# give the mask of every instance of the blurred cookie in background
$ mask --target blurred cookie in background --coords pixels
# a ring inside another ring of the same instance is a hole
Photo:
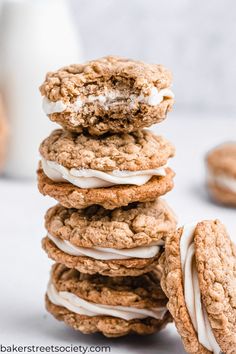
[[[207,177],[207,185],[211,198],[217,202],[227,205],[232,206],[236,206],[236,141],[234,142],[226,142],[216,147],[209,152],[206,157]]]
[[[2,98],[0,95],[0,173],[2,173],[6,155],[7,144],[8,130],[8,125],[4,109],[3,104]]]

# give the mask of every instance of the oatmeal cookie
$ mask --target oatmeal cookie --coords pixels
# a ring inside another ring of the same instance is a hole
[[[162,251],[166,234],[176,229],[176,218],[172,211],[164,200],[158,199],[152,202],[142,203],[134,203],[111,211],[96,205],[83,209],[69,209],[59,205],[54,206],[47,211],[45,218],[45,224],[48,234],[43,240],[43,248],[47,252],[48,256],[57,262],[65,265],[70,268],[75,268],[81,272],[90,274],[99,273],[103,275],[116,276],[136,276],[147,272],[154,268]]]
[[[96,137],[85,134],[77,134],[68,132],[61,129],[56,129],[40,145],[40,154],[44,160],[56,163],[68,169],[91,169],[106,172],[115,171],[135,171],[148,170],[158,168],[166,164],[169,158],[173,157],[175,152],[173,145],[164,138],[156,135],[150,131],[146,130],[142,130],[128,134],[108,134],[102,137]]]
[[[58,123],[67,130],[73,131],[78,133],[86,130],[92,135],[101,135],[108,132],[118,133],[123,132],[131,132],[160,122],[165,119],[167,112],[171,110],[174,102],[174,96],[171,90],[172,78],[171,72],[162,65],[154,64],[149,64],[139,61],[113,56],[109,56],[100,59],[91,61],[84,64],[76,64],[64,67],[54,72],[49,72],[40,88],[41,93],[43,97],[43,109],[50,119]]]
[[[236,276],[236,249],[229,237],[225,228],[219,220],[213,221],[204,221],[197,224],[189,225],[180,228],[175,232],[168,235],[166,240],[165,251],[160,260],[160,267],[162,271],[161,284],[164,291],[169,299],[167,306],[172,315],[178,331],[182,338],[185,349],[188,353],[218,353],[222,352],[228,354],[236,353]]]
[[[46,306],[49,312],[59,320],[61,320],[71,327],[84,333],[89,333],[100,332],[109,337],[118,337],[133,332],[141,335],[154,333],[161,330],[167,323],[171,321],[171,317],[166,308],[166,298],[160,287],[158,279],[154,271],[137,277],[107,277],[99,275],[87,275],[71,269],[59,264],[54,264],[46,296]]]
[[[78,209],[87,207],[95,204],[100,205],[107,209],[114,209],[135,202],[145,202],[154,200],[172,190],[174,185],[173,181],[174,173],[170,168],[166,168],[166,175],[161,177],[155,176],[151,178],[148,182],[141,186],[129,185],[121,185],[104,188],[97,188],[93,189],[79,188],[68,182],[55,182],[47,177],[39,165],[38,174],[38,187],[40,192],[44,195],[48,195],[55,199],[67,208],[76,208]]]

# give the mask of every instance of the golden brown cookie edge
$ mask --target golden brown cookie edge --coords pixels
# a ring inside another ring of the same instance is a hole
[[[48,178],[40,168],[37,170],[38,178],[38,187],[40,192],[44,195],[48,195],[55,199],[67,208],[84,208],[91,205],[96,204],[102,205],[105,209],[114,209],[118,207],[127,205],[130,203],[138,201],[140,202],[144,202],[153,200],[160,196],[164,195],[172,189],[174,185],[173,181],[174,173],[170,168],[166,168],[167,175],[164,177],[154,177],[144,185],[140,186],[125,185],[106,188],[94,189],[81,189],[69,183],[61,183],[54,182]]]
[[[126,320],[109,316],[94,316],[92,317],[79,315],[72,312],[63,307],[52,304],[46,294],[46,307],[47,311],[51,313],[57,320],[64,321],[66,324],[74,329],[83,333],[88,334],[99,332],[108,337],[118,337],[126,335],[130,333],[136,333],[140,335],[146,335],[161,331],[172,319],[168,311],[162,320],[158,320],[150,317],[141,321],[140,319],[127,321]]]
[[[146,259],[133,258],[129,259],[117,260],[97,260],[90,257],[83,256],[79,257],[74,256],[67,254],[56,247],[56,245],[46,236],[42,241],[42,246],[44,250],[50,258],[58,263],[64,264],[66,267],[78,270],[82,273],[90,274],[94,274],[98,273],[102,275],[113,277],[122,276],[137,276],[149,272],[154,269],[157,265],[161,252],[154,257]]]
[[[185,301],[181,266],[179,245],[183,230],[183,228],[179,228],[176,232],[169,234],[166,239],[165,247],[165,251],[160,258],[159,263],[161,271],[161,286],[168,299],[167,307],[172,316],[178,332],[181,336],[184,347],[187,352],[193,354],[209,354],[209,351],[199,343],[197,335],[195,331],[188,312]]]
[[[235,288],[236,250],[236,246],[232,243],[224,225],[218,220],[207,220],[199,223],[196,228],[194,236],[196,263],[202,300],[206,309],[208,315],[209,321],[216,339],[223,353],[232,353],[232,348],[236,348],[236,292]]]

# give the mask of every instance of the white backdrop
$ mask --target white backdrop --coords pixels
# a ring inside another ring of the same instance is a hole
[[[176,94],[177,103],[176,108],[179,112],[192,110],[221,113],[226,116],[235,114],[236,110],[236,63],[236,2],[232,0],[200,0],[196,1],[178,0],[71,0],[76,23],[83,40],[85,57],[90,59],[108,54],[117,54],[141,59],[153,62],[162,63],[171,68],[174,74],[174,90]]]

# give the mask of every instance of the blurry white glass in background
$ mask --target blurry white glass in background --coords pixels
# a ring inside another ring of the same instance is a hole
[[[62,66],[82,60],[80,41],[69,12],[67,0],[7,0],[2,2],[0,21],[0,94],[2,95],[10,132],[5,171],[6,176],[24,178],[31,178],[35,176],[35,172],[39,158],[38,151],[39,144],[55,126],[49,123],[49,119],[45,116],[42,110],[42,100],[38,88],[44,79],[46,72],[57,69]]]

